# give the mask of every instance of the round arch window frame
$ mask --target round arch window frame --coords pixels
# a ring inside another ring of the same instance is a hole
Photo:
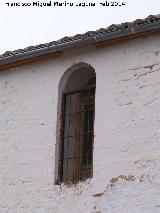
[[[61,169],[59,168],[63,165],[60,166],[60,159],[62,152],[62,143],[64,143],[63,139],[62,141],[62,136],[64,133],[64,129],[62,128],[64,121],[62,118],[62,115],[64,111],[64,95],[66,95],[65,88],[72,74],[82,69],[85,70],[89,70],[93,72],[95,76],[95,82],[96,80],[96,73],[94,68],[89,64],[82,62],[75,64],[71,67],[65,71],[60,80],[58,90],[58,96],[57,115],[57,119],[56,138],[55,157],[55,184],[59,184],[63,183],[74,182],[74,183],[80,181],[88,179],[86,178],[91,178],[93,175],[93,150],[94,138],[93,139],[92,150],[92,173],[89,177],[85,177],[81,179],[71,180],[64,181],[62,177],[62,175],[60,171]],[[94,131],[94,123],[96,123],[93,120],[93,131]],[[95,108],[94,110],[94,119],[95,121]],[[96,89],[96,82],[94,88]],[[94,97],[94,103],[95,101],[95,95]],[[74,91],[75,90],[71,91],[74,92]],[[94,137],[94,132],[93,135],[93,136]]]

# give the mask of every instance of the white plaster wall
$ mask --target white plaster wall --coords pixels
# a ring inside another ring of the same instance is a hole
[[[158,35],[100,49],[85,49],[78,52],[67,53],[59,58],[11,69],[0,73],[0,172],[0,212],[5,213],[104,213],[138,213],[156,213],[160,212],[160,165],[160,131],[159,127],[160,123],[160,39]],[[95,137],[94,148],[94,165],[93,178],[72,186],[54,185],[56,131],[58,86],[60,80],[65,70],[79,62],[89,63],[95,69],[97,78],[96,89]]]

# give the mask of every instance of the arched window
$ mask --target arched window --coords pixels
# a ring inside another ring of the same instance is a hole
[[[74,69],[72,67],[72,71],[68,78],[62,93],[61,100],[62,98],[61,123],[61,137],[59,149],[59,161],[58,176],[59,182],[75,182],[79,180],[83,180],[87,178],[92,177],[93,165],[93,150],[94,128],[95,100],[96,75],[94,70],[89,64],[84,66],[79,66]]]

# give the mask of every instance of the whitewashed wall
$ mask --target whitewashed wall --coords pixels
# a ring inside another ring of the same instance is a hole
[[[0,212],[5,213],[104,213],[144,213],[160,213],[160,127],[160,37],[158,35],[100,49],[86,49],[73,52],[56,59],[12,69],[0,73],[0,196]],[[95,131],[94,154],[94,171],[93,178],[72,186],[54,185],[56,131],[58,86],[60,80],[65,71],[74,64],[84,62],[90,64],[95,69],[97,78],[96,93]]]

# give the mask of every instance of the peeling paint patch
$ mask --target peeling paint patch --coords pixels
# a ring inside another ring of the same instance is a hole
[[[110,182],[114,184],[119,181],[122,180],[129,181],[133,181],[137,178],[134,177],[134,175],[121,175],[117,177],[111,179]]]
[[[114,177],[110,179],[110,185],[109,183],[104,191],[93,195],[95,197],[100,197],[105,194],[108,189],[110,189],[115,186],[116,183],[122,180],[127,181],[132,181],[136,180],[136,177],[135,176],[130,174],[131,175],[119,175],[118,177]]]

